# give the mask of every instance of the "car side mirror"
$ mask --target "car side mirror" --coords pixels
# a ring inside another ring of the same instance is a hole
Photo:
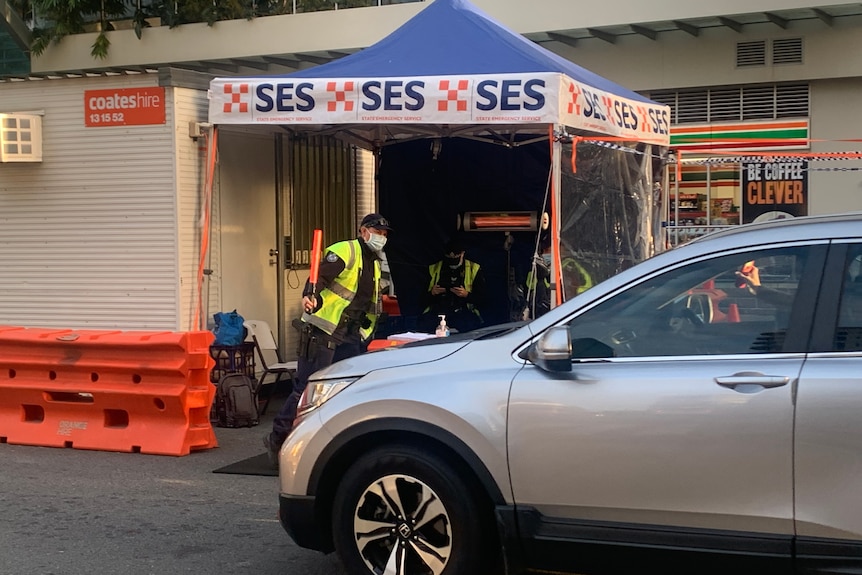
[[[545,371],[554,372],[568,372],[572,370],[572,355],[570,334],[567,326],[557,326],[549,329],[538,338],[529,349],[528,358],[531,362]]]

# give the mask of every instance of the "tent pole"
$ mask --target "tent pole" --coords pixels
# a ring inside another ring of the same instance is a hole
[[[552,171],[551,182],[551,230],[552,270],[554,281],[552,282],[550,298],[552,307],[559,305],[563,302],[564,291],[562,281],[562,272],[560,246],[560,217],[559,213],[561,197],[560,193],[561,183],[561,157],[562,145],[558,138],[554,138],[556,134],[562,133],[562,126],[555,124],[549,124],[549,140],[551,155],[551,167]]]
[[[287,339],[285,293],[285,261],[292,256],[287,252],[285,238],[287,231],[285,219],[284,196],[284,180],[285,176],[284,157],[284,133],[276,133],[274,141],[274,156],[275,172],[274,176],[276,241],[275,245],[277,276],[276,286],[277,302],[277,326],[278,346],[281,351],[285,350]]]

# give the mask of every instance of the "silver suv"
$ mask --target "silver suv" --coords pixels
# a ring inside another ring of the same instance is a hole
[[[862,573],[862,213],[776,221],[719,232],[657,256],[598,285],[534,321],[392,348],[343,361],[313,375],[301,404],[302,413],[280,454],[280,521],[300,546],[328,552],[336,550],[349,574],[472,575],[530,569],[587,573]],[[739,284],[739,269],[758,269],[761,285]]]

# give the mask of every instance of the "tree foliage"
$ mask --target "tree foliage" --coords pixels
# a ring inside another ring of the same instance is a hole
[[[34,28],[31,52],[38,57],[52,43],[59,43],[65,36],[84,32],[86,23],[99,23],[99,35],[91,48],[91,55],[95,58],[105,59],[110,43],[104,33],[112,28],[110,20],[125,15],[129,9],[128,0],[29,0],[34,14],[43,24]]]
[[[150,26],[148,19],[156,17],[164,24],[172,28],[182,24],[205,22],[211,26],[221,20],[249,19],[257,17],[298,12],[307,12],[377,5],[377,0],[7,0],[16,12],[26,20],[34,20],[39,24],[33,28],[33,41],[30,48],[33,55],[39,56],[53,43],[59,43],[65,36],[85,32],[87,25],[98,24],[99,34],[91,47],[91,55],[95,58],[104,59],[107,55],[110,44],[105,32],[113,29],[112,20],[131,19],[138,40],[142,37],[143,29]]]

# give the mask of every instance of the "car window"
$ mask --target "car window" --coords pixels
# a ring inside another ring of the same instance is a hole
[[[634,286],[618,294],[570,321],[569,327],[574,349],[590,349],[589,345],[580,346],[574,341],[582,338],[598,340],[610,348],[615,357],[669,356],[772,353],[781,351],[800,280],[811,251],[811,247],[797,247],[755,251],[703,260],[668,271]],[[757,269],[760,286],[741,285],[737,271],[746,266]]]
[[[833,351],[862,351],[862,245],[857,245],[850,246],[846,261],[844,279],[840,300],[838,320],[833,341]]]

